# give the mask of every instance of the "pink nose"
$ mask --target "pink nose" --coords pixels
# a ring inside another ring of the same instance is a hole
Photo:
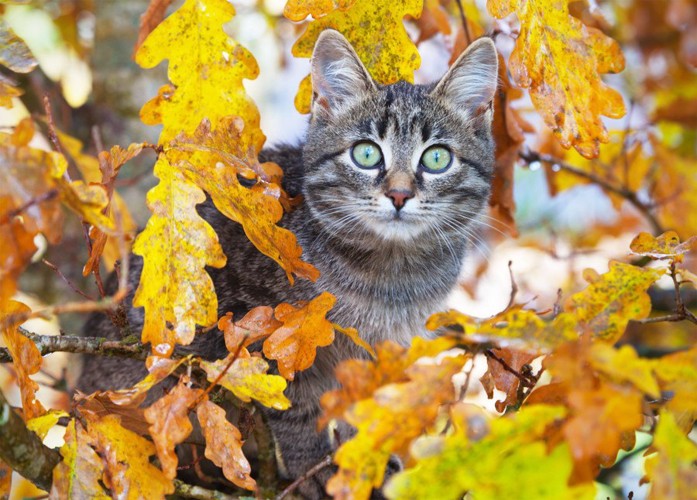
[[[414,193],[410,190],[398,189],[391,189],[384,194],[391,199],[394,206],[399,211],[405,204],[407,200],[414,197]]]

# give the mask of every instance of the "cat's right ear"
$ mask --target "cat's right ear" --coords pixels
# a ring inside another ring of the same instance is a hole
[[[364,97],[367,92],[375,91],[376,87],[374,82],[358,56],[347,40],[338,32],[334,30],[326,30],[320,34],[315,46],[311,61],[311,75],[313,90],[312,112],[315,116],[319,115],[330,116],[358,99]]]

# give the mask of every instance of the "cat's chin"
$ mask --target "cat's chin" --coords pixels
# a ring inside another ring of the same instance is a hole
[[[427,226],[421,223],[403,217],[401,218],[388,218],[371,221],[371,228],[375,234],[385,241],[400,242],[408,242],[412,241],[425,232]]]

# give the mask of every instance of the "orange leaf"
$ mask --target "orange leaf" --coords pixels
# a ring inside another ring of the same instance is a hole
[[[150,424],[150,434],[154,442],[164,475],[171,480],[175,478],[178,461],[177,455],[174,450],[176,445],[181,443],[189,436],[193,429],[189,417],[189,413],[195,402],[205,394],[203,390],[190,388],[183,377],[178,384],[171,391],[145,410],[145,418]]]
[[[254,343],[267,337],[283,324],[275,320],[273,314],[273,308],[266,306],[260,306],[252,309],[239,321],[233,322],[232,313],[228,313],[219,319],[218,328],[223,331],[226,347],[232,353],[236,352],[240,346],[246,347]]]
[[[20,333],[18,329],[23,319],[12,318],[15,314],[21,317],[31,312],[30,308],[24,304],[16,301],[10,301],[4,306],[0,319],[4,326],[2,330],[3,338],[12,357],[14,369],[16,370],[18,382],[20,387],[24,421],[43,415],[46,411],[42,405],[36,398],[36,392],[39,388],[38,384],[31,379],[30,375],[36,374],[40,370],[42,363],[42,356],[36,345],[29,339]]]
[[[251,467],[243,453],[241,435],[238,429],[227,420],[225,411],[220,407],[210,401],[206,401],[197,406],[197,415],[206,440],[205,456],[223,470],[224,476],[239,487],[249,490],[256,490],[256,482],[250,477]]]
[[[336,300],[334,296],[328,292],[324,292],[300,308],[284,303],[276,307],[275,312],[276,319],[284,324],[264,342],[263,351],[267,358],[277,360],[280,374],[288,380],[293,380],[296,371],[301,371],[310,367],[314,361],[317,347],[329,346],[334,341],[334,330],[331,322],[326,319],[326,315],[334,305]]]

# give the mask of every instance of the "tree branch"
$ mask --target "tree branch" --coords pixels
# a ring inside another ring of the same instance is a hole
[[[145,360],[150,352],[150,348],[139,342],[109,340],[105,338],[95,337],[38,335],[20,327],[18,331],[35,343],[42,355],[59,352],[91,354],[139,359]],[[0,363],[10,362],[14,361],[6,348],[0,348]]]
[[[47,491],[51,488],[53,468],[62,460],[59,452],[43,445],[40,438],[34,433],[27,429],[22,419],[11,407],[0,391],[0,458],[14,470],[40,488]]]
[[[230,495],[216,490],[212,490],[201,487],[188,484],[181,481],[175,478],[174,482],[176,495],[187,498],[192,498],[198,500],[232,500],[240,498],[249,498],[249,496],[243,495],[240,496],[236,495]]]
[[[519,157],[529,163],[537,162],[549,163],[557,166],[561,169],[572,174],[586,179],[606,190],[622,197],[635,207],[645,218],[650,224],[655,234],[663,234],[665,230],[652,211],[652,206],[640,200],[636,193],[624,187],[616,186],[594,174],[580,169],[567,163],[562,160],[551,155],[538,153],[533,151],[519,151]]]

